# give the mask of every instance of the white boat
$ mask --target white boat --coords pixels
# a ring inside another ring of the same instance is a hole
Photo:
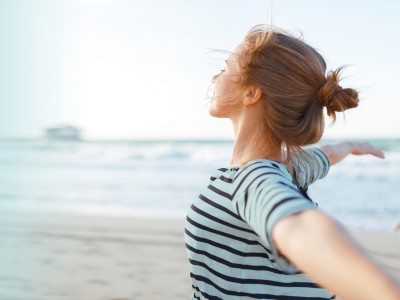
[[[59,126],[47,128],[45,130],[46,137],[49,139],[56,140],[80,140],[80,138],[81,130],[78,128],[73,126],[67,125],[62,125],[60,126]]]

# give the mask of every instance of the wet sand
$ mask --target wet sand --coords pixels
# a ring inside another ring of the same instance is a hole
[[[107,217],[103,216],[26,214],[2,214],[0,221],[0,300],[86,300],[189,299],[191,287],[189,276],[189,266],[185,251],[183,236],[183,219],[173,218],[138,217]],[[370,232],[355,230],[355,236],[388,270],[400,278],[400,233],[390,233]]]

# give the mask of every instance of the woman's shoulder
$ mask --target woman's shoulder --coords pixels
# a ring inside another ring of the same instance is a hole
[[[260,176],[283,178],[282,177],[289,180],[293,179],[287,165],[283,163],[274,160],[264,159],[256,159],[247,163],[243,167],[238,169],[238,175],[240,174],[242,177],[247,176]]]
[[[234,196],[246,191],[249,192],[261,188],[265,186],[270,187],[277,184],[287,186],[291,188],[296,188],[296,184],[286,166],[280,162],[272,160],[259,158],[248,162],[242,166],[224,167],[215,170],[210,177],[210,184],[219,187],[233,191]]]

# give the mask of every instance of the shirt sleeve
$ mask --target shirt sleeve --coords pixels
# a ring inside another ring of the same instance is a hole
[[[234,200],[234,204],[238,214],[255,232],[259,238],[262,245],[270,251],[271,259],[276,268],[288,273],[294,273],[299,271],[287,260],[279,254],[272,238],[272,231],[275,225],[282,219],[298,212],[310,209],[317,209],[315,204],[301,193],[292,181],[289,174],[285,174],[282,170],[271,171],[266,167],[264,170],[260,168],[256,171],[249,173],[248,179],[251,184],[244,190],[243,195]]]
[[[306,155],[297,154],[293,156],[292,164],[294,171],[295,178],[299,187],[306,191],[308,188],[308,186],[317,180],[322,178],[326,176],[328,172],[330,167],[330,163],[328,158],[324,151],[317,147],[314,147],[305,149]]]

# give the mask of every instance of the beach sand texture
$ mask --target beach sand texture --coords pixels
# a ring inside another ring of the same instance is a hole
[[[74,215],[16,214],[3,214],[0,223],[0,300],[86,300],[189,299],[191,287],[189,276],[189,266],[186,255],[183,238],[183,219],[144,217],[115,217]],[[354,231],[356,238],[389,270],[400,278],[400,234]]]

